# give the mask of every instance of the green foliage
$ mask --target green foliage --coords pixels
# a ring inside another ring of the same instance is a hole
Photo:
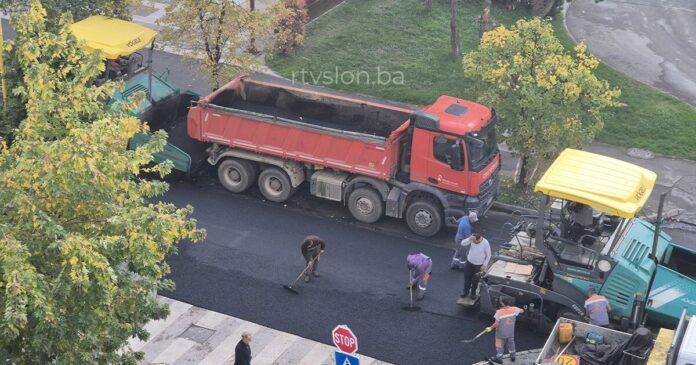
[[[605,109],[621,105],[616,100],[620,95],[620,90],[610,87],[606,81],[599,80],[593,73],[599,63],[597,59],[590,55],[582,43],[576,46],[573,53],[568,53],[556,37],[550,22],[535,18],[530,20],[520,20],[510,28],[500,27],[484,34],[478,50],[466,55],[463,63],[465,76],[478,80],[480,84],[480,101],[495,108],[500,118],[499,131],[513,151],[532,165],[532,171],[536,171],[552,160],[565,148],[581,148],[593,140],[594,136],[603,128]]]
[[[89,16],[98,14],[125,19],[129,19],[128,6],[140,4],[140,0],[43,0],[42,5],[47,13],[46,22],[42,25],[45,29],[56,33],[60,31],[60,20],[64,14],[70,14],[73,19],[80,20]],[[27,116],[24,107],[27,101],[22,95],[18,95],[15,89],[23,87],[23,81],[22,69],[18,66],[17,56],[13,50],[8,47],[4,53],[5,66],[8,96],[7,101],[8,105],[3,106],[4,110],[0,115],[0,138],[10,142],[14,139],[14,129],[19,126],[19,122]],[[26,26],[17,22],[17,16],[29,10],[29,0],[0,0],[0,9],[7,14],[13,15],[12,25],[17,28]],[[17,35],[14,44],[22,44],[26,42],[31,42],[36,32],[29,30]]]
[[[47,21],[50,27],[58,26],[57,22],[63,14],[68,13],[77,21],[84,19],[92,15],[103,15],[122,19],[129,20],[130,16],[127,7],[140,4],[141,0],[42,0],[41,3],[47,13]],[[30,2],[29,0],[0,0],[0,9],[7,14],[16,14],[28,10]]]
[[[308,13],[305,0],[284,0],[278,3],[285,8],[278,12],[282,11],[282,15],[278,16],[275,23],[274,40],[274,52],[278,53],[282,55],[287,55],[304,44],[305,31],[308,20]]]
[[[166,15],[157,21],[163,28],[161,33],[162,39],[179,48],[183,55],[199,65],[198,69],[208,76],[214,89],[231,80],[237,73],[255,70],[261,68],[261,59],[249,52],[249,48],[265,47],[272,44],[273,24],[276,18],[275,11],[283,7],[274,6],[265,11],[257,10],[253,11],[230,0],[173,0],[166,6]]]
[[[143,180],[138,177],[141,172],[169,173],[170,165],[157,165],[148,169],[142,167],[152,162],[152,154],[165,146],[166,134],[157,132],[150,143],[132,151],[126,149],[128,138],[148,127],[134,117],[108,115],[104,101],[114,91],[115,85],[109,82],[97,88],[91,82],[104,68],[97,55],[86,54],[68,34],[65,17],[58,35],[46,29],[46,11],[34,0],[29,12],[22,13],[15,23],[19,39],[26,40],[14,46],[24,85],[15,90],[27,101],[26,118],[21,123],[13,144],[0,146],[0,335],[0,349],[4,362],[15,364],[135,364],[139,355],[123,347],[131,336],[148,337],[141,326],[149,320],[163,318],[168,310],[158,304],[152,294],[158,288],[172,288],[173,284],[162,279],[170,270],[163,258],[176,252],[176,243],[184,239],[199,241],[205,232],[196,228],[196,222],[189,218],[192,208],[181,209],[155,199],[168,189],[165,182]]]

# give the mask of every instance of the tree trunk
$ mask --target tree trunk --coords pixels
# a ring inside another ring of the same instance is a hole
[[[522,188],[526,187],[527,169],[527,161],[526,157],[521,157],[519,161],[518,160],[517,177],[517,186]]]
[[[458,30],[458,23],[457,25],[458,17],[458,0],[450,0],[451,16],[451,25],[450,23],[451,31],[451,46],[452,56],[456,59],[460,59],[460,38]]]
[[[429,11],[433,10],[432,9],[432,0],[425,0],[426,9]]]
[[[492,30],[493,26],[490,15],[491,7],[492,0],[483,0],[483,9],[482,14],[480,20],[480,37],[484,33]]]
[[[250,54],[254,55],[258,55],[259,51],[255,43],[255,37],[253,31],[250,35],[249,44],[247,50]],[[255,11],[255,0],[249,0],[249,6],[251,11]]]

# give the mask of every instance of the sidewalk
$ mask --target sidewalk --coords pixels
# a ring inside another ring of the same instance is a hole
[[[165,319],[150,322],[144,327],[151,335],[147,342],[131,339],[128,344],[133,350],[145,352],[145,357],[141,364],[176,365],[218,365],[233,364],[235,347],[244,331],[251,332],[253,340],[251,345],[252,365],[282,364],[313,365],[335,365],[334,347],[233,317],[196,307],[189,304],[158,295],[158,302],[169,304],[171,314]],[[387,365],[387,363],[365,356],[357,355],[362,365]],[[327,340],[329,339],[331,329],[327,329]]]

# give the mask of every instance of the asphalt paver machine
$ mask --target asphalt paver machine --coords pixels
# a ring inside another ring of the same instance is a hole
[[[468,306],[478,306],[482,313],[494,314],[499,297],[505,296],[519,307],[525,307],[527,319],[548,330],[558,317],[585,320],[584,302],[589,287],[608,298],[612,308],[611,319],[620,328],[630,328],[647,321],[664,326],[675,327],[684,308],[690,316],[696,314],[696,251],[676,244],[668,235],[660,230],[662,197],[656,225],[637,217],[652,191],[657,177],[654,172],[626,162],[587,152],[568,149],[561,153],[535,186],[535,191],[544,194],[537,214],[533,216],[519,216],[512,229],[513,239],[498,251],[480,282],[477,299],[459,303]],[[583,209],[588,213],[583,219],[578,216]]]

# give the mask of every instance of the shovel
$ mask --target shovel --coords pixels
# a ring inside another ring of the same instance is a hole
[[[481,332],[471,339],[465,339],[460,341],[460,342],[465,343],[469,343],[473,342],[485,334],[491,331],[490,328],[486,328]]]
[[[409,269],[409,282],[410,302],[408,306],[406,306],[402,307],[403,310],[412,312],[421,310],[421,307],[417,306],[414,306],[413,297],[413,285],[411,285],[412,281],[412,275],[413,271]]]
[[[295,288],[295,286],[305,273],[310,269],[311,265],[309,263],[306,267],[290,285],[283,285],[283,288],[295,294],[299,294],[299,293]],[[318,257],[319,256],[315,257],[310,263],[314,263],[314,262]]]

